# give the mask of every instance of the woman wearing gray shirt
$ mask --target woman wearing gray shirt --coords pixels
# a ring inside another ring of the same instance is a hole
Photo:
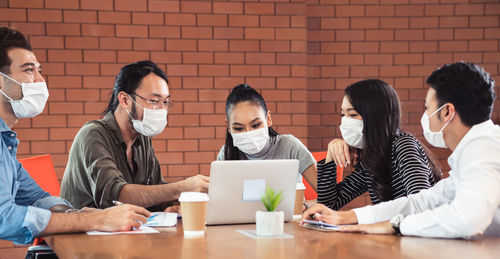
[[[315,160],[312,155],[304,145],[297,138],[292,135],[279,135],[272,127],[272,121],[270,112],[267,107],[263,98],[258,92],[246,84],[241,84],[233,88],[226,101],[226,124],[228,129],[225,144],[220,150],[217,160],[235,160],[276,159],[295,159],[299,160],[299,172],[316,191],[317,184],[317,172]],[[301,176],[298,181],[301,182]]]

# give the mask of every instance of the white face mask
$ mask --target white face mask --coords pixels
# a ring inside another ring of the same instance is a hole
[[[133,102],[139,106],[143,111],[143,117],[142,121],[136,120],[132,117],[128,111],[126,110],[132,121],[134,129],[139,133],[143,135],[151,137],[155,136],[159,134],[163,131],[167,124],[167,113],[168,113],[166,109],[150,109],[141,107],[140,105],[131,98]]]
[[[350,146],[357,148],[362,149],[365,147],[363,136],[363,121],[347,117],[348,116],[343,116],[341,120],[340,130],[344,141]]]
[[[254,130],[246,132],[238,133],[231,133],[233,139],[233,143],[238,149],[247,154],[253,155],[259,153],[263,149],[267,142],[269,138],[268,127],[264,125],[264,127]]]
[[[12,107],[14,113],[17,118],[30,118],[34,117],[42,112],[44,108],[49,95],[46,83],[44,82],[20,83],[14,79],[1,72],[0,73],[4,76],[22,87],[23,98],[19,100],[14,100],[8,96],[2,91],[0,91],[9,101]]]
[[[452,114],[452,116],[448,122],[443,126],[439,132],[432,132],[430,128],[430,117],[434,116],[438,112],[443,108],[444,108],[446,104],[444,104],[438,109],[430,115],[426,115],[425,111],[421,119],[421,124],[423,131],[424,136],[428,143],[435,147],[442,148],[447,148],[446,144],[445,143],[443,135],[443,131],[446,127],[451,121],[454,117],[455,113]]]

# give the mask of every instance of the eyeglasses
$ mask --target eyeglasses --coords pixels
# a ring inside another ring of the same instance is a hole
[[[163,101],[159,98],[152,99],[148,99],[136,93],[131,93],[134,95],[142,99],[148,103],[150,104],[153,109],[165,109],[170,110],[174,105],[171,100]]]

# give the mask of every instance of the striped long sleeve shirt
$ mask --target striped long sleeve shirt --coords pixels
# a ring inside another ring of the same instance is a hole
[[[391,158],[392,162],[392,193],[394,199],[418,192],[423,189],[430,188],[435,182],[429,162],[428,158],[420,142],[413,136],[404,132],[400,132],[394,138],[392,144]],[[355,165],[352,173],[346,176],[344,180],[337,184],[336,179],[336,164],[332,161],[326,164],[324,160],[318,163],[318,186],[317,190],[318,196],[318,203],[321,203],[330,208],[337,210],[341,208],[349,202],[368,190],[373,205],[382,202],[373,191],[373,175],[360,162]]]

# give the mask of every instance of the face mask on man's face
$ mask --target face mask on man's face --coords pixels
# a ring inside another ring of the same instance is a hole
[[[443,131],[451,121],[454,117],[455,113],[453,113],[453,114],[449,121],[443,126],[439,132],[432,132],[430,128],[430,118],[436,114],[442,109],[444,108],[446,104],[444,104],[430,115],[426,115],[425,111],[421,119],[421,124],[423,131],[424,136],[428,143],[435,147],[442,148],[447,148],[446,144],[445,143],[443,135]]]
[[[14,79],[4,73],[0,72],[1,75],[10,80],[16,84],[21,86],[22,90],[23,98],[19,100],[14,100],[6,94],[0,89],[0,93],[4,95],[9,101],[14,113],[17,118],[30,118],[34,117],[42,112],[44,108],[49,95],[46,83],[44,82],[20,83]]]
[[[167,115],[168,113],[166,109],[150,109],[142,107],[129,96],[135,104],[137,104],[143,111],[143,117],[142,121],[134,119],[131,115],[126,109],[126,111],[132,120],[133,128],[139,133],[143,135],[151,137],[155,136],[159,134],[163,131],[167,124]]]

